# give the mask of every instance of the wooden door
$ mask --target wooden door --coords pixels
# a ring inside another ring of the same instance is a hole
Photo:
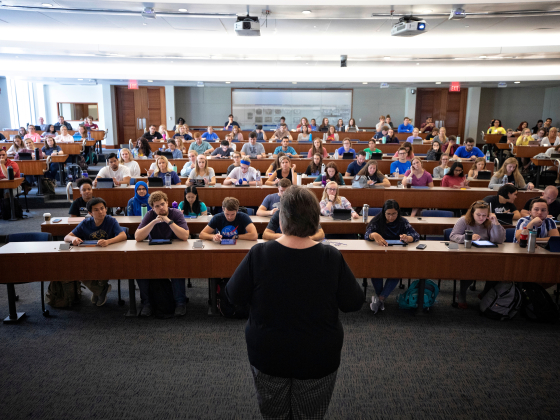
[[[464,138],[464,134],[466,113],[467,95],[468,89],[462,89],[461,92],[450,92],[444,88],[419,88],[417,91],[417,99],[414,126],[419,127],[425,122],[427,117],[432,117],[434,122],[440,122],[447,130],[447,135],[454,135]]]
[[[165,91],[164,87],[141,87],[136,90],[130,90],[124,86],[116,86],[115,91],[117,114],[117,136],[118,144],[128,143],[129,139],[135,140],[143,135],[146,129],[153,124],[157,126],[166,124]]]

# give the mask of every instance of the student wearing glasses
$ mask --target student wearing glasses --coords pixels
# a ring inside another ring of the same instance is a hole
[[[366,229],[365,235],[365,239],[369,241],[373,241],[380,246],[388,246],[387,240],[398,240],[408,243],[412,243],[419,240],[420,236],[405,218],[401,214],[400,207],[397,201],[389,199],[384,204],[381,212],[370,221]],[[387,278],[385,285],[382,278],[372,278],[371,281],[376,293],[372,298],[372,302],[369,307],[375,314],[380,310],[385,310],[384,302],[398,284],[400,280],[399,278]]]
[[[233,169],[234,169],[240,166],[241,157],[242,157],[240,152],[236,151],[232,154],[233,163],[232,164],[228,166],[227,173],[227,175],[229,175]]]
[[[449,155],[445,153],[441,155],[440,160],[440,165],[434,168],[433,173],[433,178],[441,179],[449,172],[450,168],[448,164],[449,164]]]
[[[321,215],[326,216],[331,216],[334,209],[342,209],[351,210],[351,217],[356,219],[360,217],[357,212],[355,212],[350,203],[345,197],[339,195],[338,185],[335,181],[331,181],[326,184],[322,197],[320,204],[321,210]]]
[[[466,214],[457,221],[450,235],[450,240],[460,244],[464,243],[465,231],[468,230],[473,232],[473,241],[484,240],[499,244],[504,243],[506,236],[506,231],[499,222],[495,214],[490,212],[490,206],[484,201],[476,201],[471,205]],[[472,280],[460,280],[459,300],[458,307],[462,309],[467,309],[466,296],[468,287],[472,284]],[[484,295],[489,289],[495,285],[495,282],[487,282],[481,295]]]
[[[410,161],[415,157],[414,153],[414,149],[412,144],[410,142],[406,141],[406,143],[405,141],[401,147],[402,148],[404,148],[407,152],[407,154],[406,159]],[[398,158],[398,154],[400,150],[400,147],[394,155],[393,158]]]
[[[463,166],[461,162],[454,162],[451,167],[449,173],[443,177],[441,184],[442,187],[463,188],[468,186],[468,181],[464,174]]]
[[[542,198],[535,198],[530,205],[530,214],[519,219],[516,226],[515,242],[518,242],[523,229],[527,229],[529,230],[533,229],[537,231],[537,238],[544,240],[548,240],[549,237],[555,236],[559,236],[559,231],[553,219],[548,217],[549,214],[547,201]]]
[[[402,146],[397,152],[398,160],[392,163],[390,167],[390,171],[392,175],[396,177],[403,176],[411,167],[411,162],[407,158],[407,154],[408,154],[407,150]]]

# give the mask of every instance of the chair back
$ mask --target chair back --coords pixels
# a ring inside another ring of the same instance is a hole
[[[25,233],[21,233],[11,234],[7,235],[6,243],[13,242],[33,242],[52,241],[52,234],[45,232],[29,232]]]
[[[453,217],[454,215],[452,211],[438,210],[423,210],[421,214],[424,217]]]
[[[373,217],[381,213],[382,209],[383,208],[369,208],[368,212],[368,216],[372,216]]]
[[[514,241],[515,236],[516,228],[509,228],[507,229],[506,230],[506,237],[505,242],[508,243],[513,243]]]
[[[450,235],[452,231],[452,228],[446,228],[448,229],[444,229],[443,233],[444,239],[444,241],[449,241],[450,239]]]

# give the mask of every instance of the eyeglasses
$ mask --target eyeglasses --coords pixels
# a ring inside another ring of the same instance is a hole
[[[332,191],[336,192],[337,190],[337,188],[327,188],[327,191]]]

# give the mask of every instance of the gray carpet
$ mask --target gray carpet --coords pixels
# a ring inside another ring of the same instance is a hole
[[[18,310],[27,312],[29,316],[17,325],[0,325],[0,419],[148,419],[260,419],[249,369],[244,338],[244,321],[207,317],[207,281],[200,278],[187,292],[191,300],[185,318],[166,320],[125,318],[126,307],[117,306],[116,280],[106,306],[98,308],[89,303],[90,292],[85,291],[80,305],[71,310],[50,310],[52,317],[47,319],[40,314],[39,283],[15,286],[19,295]],[[480,317],[475,309],[460,310],[450,307],[450,282],[444,289],[430,315],[414,316],[398,309],[394,291],[384,313],[373,315],[366,304],[359,313],[341,315],[345,331],[345,344],[337,382],[327,419],[384,419],[457,418],[466,419],[559,418],[559,327],[533,324],[519,316],[510,322],[497,322]],[[7,316],[6,286],[0,287],[0,313]],[[476,292],[469,292],[468,301],[473,307],[477,303]],[[128,291],[123,281],[123,296],[128,303]]]

